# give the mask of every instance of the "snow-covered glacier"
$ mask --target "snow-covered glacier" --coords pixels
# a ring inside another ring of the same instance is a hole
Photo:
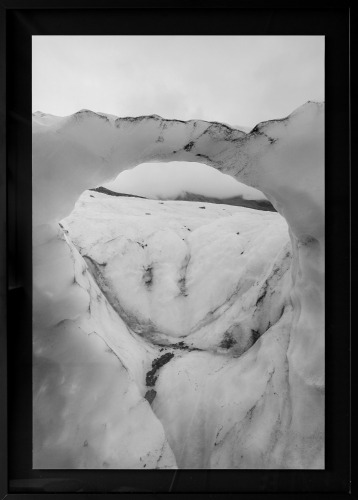
[[[310,101],[283,119],[258,124],[249,134],[216,122],[168,120],[157,117],[120,118],[84,110],[65,118],[37,113],[33,115],[33,190],[34,442],[33,465],[40,468],[324,468],[324,105]],[[189,161],[205,163],[264,193],[278,212],[200,202],[164,201],[114,195],[94,188],[112,180],[123,170],[150,161]]]

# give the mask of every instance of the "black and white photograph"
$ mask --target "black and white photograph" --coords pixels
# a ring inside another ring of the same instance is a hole
[[[33,35],[32,40],[32,313],[33,381],[32,464],[34,469],[284,469],[325,470],[325,36],[315,35],[220,36],[200,35]]]

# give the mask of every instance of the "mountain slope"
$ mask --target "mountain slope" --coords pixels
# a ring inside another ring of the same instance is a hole
[[[198,202],[219,204],[236,206],[240,206],[254,209],[258,210],[271,211],[276,211],[272,204],[267,200],[248,200],[241,196],[232,197],[228,198],[220,198],[210,197],[193,193],[185,192],[174,199],[184,201],[194,201]]]

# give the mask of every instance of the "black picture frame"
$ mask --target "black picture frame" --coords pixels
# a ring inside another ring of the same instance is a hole
[[[349,9],[343,6],[334,8],[300,7],[237,6],[234,2],[183,2],[171,8],[163,2],[146,2],[58,0],[7,0],[0,2],[0,119],[1,135],[0,148],[1,226],[4,237],[1,242],[0,345],[0,385],[2,405],[0,428],[0,498],[45,497],[79,499],[91,492],[91,498],[116,493],[124,497],[136,495],[155,497],[170,493],[176,497],[189,493],[202,498],[240,495],[244,499],[275,498],[322,498],[342,499],[352,494],[350,452],[350,313],[349,306],[350,260],[349,256],[350,210],[349,192],[350,166]],[[322,471],[264,470],[231,470],[227,471],[205,470],[92,471],[72,470],[40,471],[31,469],[32,447],[32,327],[31,168],[31,35],[112,34],[273,35],[326,35],[326,194],[327,247],[326,254],[327,285],[326,316],[326,469]]]

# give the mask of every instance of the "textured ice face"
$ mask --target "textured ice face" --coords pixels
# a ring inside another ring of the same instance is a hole
[[[34,384],[35,463],[41,467],[164,467],[323,468],[324,461],[324,253],[323,105],[309,102],[283,120],[261,123],[249,135],[221,124],[196,121],[164,120],[157,116],[124,119],[83,111],[70,117],[45,119],[37,115],[33,133],[34,205],[34,339],[35,367],[41,368]],[[289,224],[291,244],[285,247],[283,225],[278,214],[268,214],[264,224],[249,217],[250,209],[226,218],[202,209],[188,235],[179,226],[188,214],[176,218],[162,206],[152,215],[143,214],[144,205],[128,209],[141,212],[118,216],[112,202],[88,198],[88,192],[70,217],[66,242],[53,225],[70,213],[82,191],[115,177],[122,170],[147,161],[169,161],[173,160],[200,161],[262,191]],[[125,324],[118,313],[128,322],[135,317],[140,327],[152,321],[151,335]],[[79,421],[85,422],[78,443],[74,439]],[[104,384],[109,391],[105,403],[98,403]],[[228,302],[239,282],[240,300]],[[190,340],[190,350],[181,344],[183,329]],[[133,455],[118,451],[123,439]],[[115,244],[105,241],[111,230],[119,241]],[[78,217],[81,202],[92,209]],[[250,245],[250,224],[258,245]],[[134,287],[127,293],[121,275]],[[118,405],[107,400],[113,389]],[[219,304],[216,318],[208,316]],[[242,247],[249,257],[245,262],[241,254]],[[102,427],[107,429],[106,439],[102,439]],[[147,259],[161,263],[152,267]],[[91,254],[84,261],[83,249]],[[157,346],[165,340],[172,346]],[[109,351],[115,354],[108,365]],[[170,219],[176,227],[166,228]],[[156,305],[165,301],[165,310]],[[71,232],[78,248],[73,247]],[[151,226],[153,234],[144,233]],[[87,212],[93,213],[92,224]],[[110,385],[118,377],[118,385]]]
[[[269,322],[281,312],[284,302],[281,298],[282,284],[292,261],[287,224],[279,214],[222,205],[168,201],[164,202],[112,196],[88,190],[80,198],[70,216],[61,222],[72,242],[76,245],[109,302],[132,330],[155,343],[173,343],[183,339],[191,347],[216,350],[230,338],[237,352],[242,352],[245,343],[250,346],[253,338],[264,332]],[[276,304],[266,309],[262,307],[275,289]]]
[[[88,270],[85,262],[71,243],[60,230],[56,237],[40,245],[43,255],[36,267],[38,275],[42,275],[41,287],[34,289],[34,295],[41,304],[42,316],[34,316],[34,370],[33,374],[34,420],[33,464],[35,468],[157,468],[176,468],[176,460],[168,444],[162,425],[153,413],[148,402],[144,398],[144,385],[142,381],[143,365],[147,366],[153,356],[153,349],[131,335],[126,326],[108,303]],[[40,307],[35,303],[35,312]]]

